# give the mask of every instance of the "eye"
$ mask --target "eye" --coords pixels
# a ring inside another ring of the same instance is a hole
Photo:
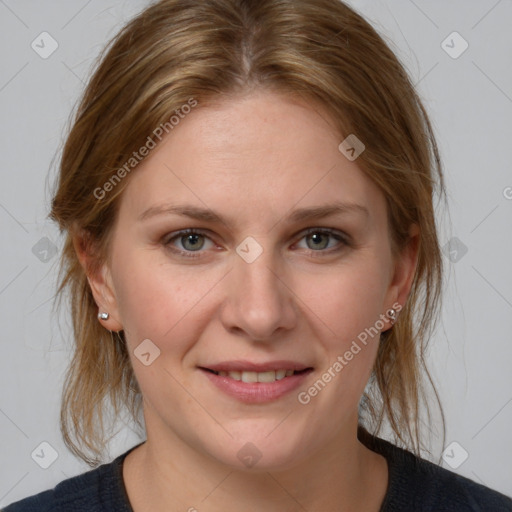
[[[196,256],[190,253],[201,252],[202,249],[210,249],[215,245],[205,234],[193,229],[186,229],[173,234],[164,240],[164,245],[175,252],[188,256]]]
[[[307,232],[301,239],[301,242],[297,243],[297,247],[317,252],[319,251],[330,252],[332,249],[337,250],[348,244],[347,240],[342,234],[329,229],[310,228]],[[305,241],[306,247],[300,245],[303,239]]]
[[[197,229],[190,228],[170,234],[162,239],[162,244],[168,249],[179,256],[197,258],[205,255],[204,253],[208,250],[216,247],[216,245],[207,234]],[[315,253],[319,255],[335,253],[350,245],[348,236],[341,232],[327,228],[310,228],[299,240],[292,248],[304,249],[311,254]]]

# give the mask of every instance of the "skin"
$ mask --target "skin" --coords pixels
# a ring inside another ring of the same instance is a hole
[[[347,350],[360,332],[373,325],[394,303],[404,304],[410,290],[417,258],[418,233],[411,229],[411,242],[395,261],[392,257],[384,196],[378,187],[337,149],[341,139],[326,114],[306,103],[259,90],[213,105],[195,108],[134,171],[123,194],[113,233],[110,259],[97,274],[87,276],[100,311],[108,311],[111,317],[101,323],[109,330],[125,332],[135,374],[143,394],[147,441],[125,458],[123,477],[134,511],[246,511],[353,510],[378,511],[385,494],[388,478],[386,460],[357,441],[358,405],[376,356],[378,336],[368,343],[306,406],[297,401],[297,392],[306,390]],[[197,367],[233,359],[261,362],[279,359],[295,360],[314,368],[303,387],[267,404],[244,404],[216,389]],[[137,217],[148,208],[167,203],[207,208],[222,216],[224,222],[197,220],[174,214],[161,214],[138,222]],[[354,211],[319,219],[288,220],[294,210],[336,202],[364,205],[368,214]],[[132,353],[144,339],[149,339],[162,351],[152,364],[145,366]],[[264,252],[249,264],[235,250],[248,235],[256,240]],[[175,232],[189,228],[203,229],[202,248],[194,252]],[[250,441],[263,456],[253,467],[246,467],[237,457],[238,450]],[[346,244],[332,236],[306,235],[307,228],[327,229],[349,236]],[[198,257],[180,256],[169,248],[191,252]],[[84,267],[87,256],[78,252]]]

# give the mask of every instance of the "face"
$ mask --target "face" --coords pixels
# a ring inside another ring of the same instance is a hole
[[[337,149],[342,140],[326,117],[308,105],[268,92],[258,92],[226,102],[194,109],[131,175],[122,197],[104,281],[91,282],[99,305],[111,314],[110,330],[124,329],[135,374],[145,400],[144,410],[148,439],[181,444],[197,453],[236,468],[244,468],[252,456],[260,469],[289,467],[329,450],[342,439],[355,439],[359,402],[372,368],[381,332],[391,327],[384,313],[405,301],[413,271],[413,258],[406,251],[399,261],[392,258],[384,196],[373,182]]]

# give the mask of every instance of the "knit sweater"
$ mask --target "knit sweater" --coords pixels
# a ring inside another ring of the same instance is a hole
[[[380,438],[370,436],[361,440],[369,448],[385,457],[387,461],[389,474],[387,491],[379,512],[503,512],[512,511],[512,499],[500,493],[425,460]],[[122,475],[122,469],[124,458],[135,446],[110,463],[102,465],[81,475],[67,479],[59,484],[52,490],[45,491],[7,506],[2,512],[133,512],[127,494]]]

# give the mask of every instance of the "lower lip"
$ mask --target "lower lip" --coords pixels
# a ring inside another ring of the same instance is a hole
[[[242,381],[238,381],[227,376],[220,376],[207,370],[200,369],[210,381],[222,391],[244,403],[264,403],[276,400],[302,385],[312,370],[310,370],[268,383],[247,383]]]

